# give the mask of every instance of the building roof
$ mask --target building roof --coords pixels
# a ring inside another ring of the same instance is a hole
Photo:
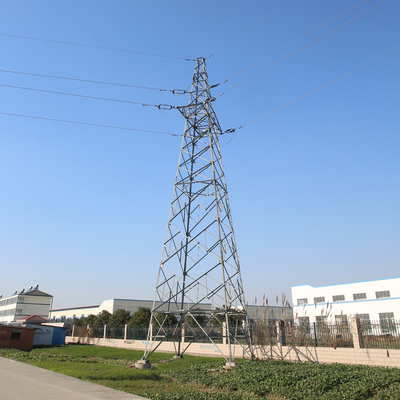
[[[6,324],[0,323],[0,329],[11,330],[17,330],[15,329],[22,330],[34,330],[39,329],[41,328],[29,327],[24,325]]]
[[[40,316],[36,315],[29,315],[31,316],[24,317],[20,319],[17,320],[17,322],[34,323],[34,324],[47,323],[48,321],[48,320]]]
[[[92,306],[88,306],[74,307],[70,308],[54,309],[50,310],[50,312],[61,311],[76,310],[80,309],[84,309],[97,308],[101,306],[99,305],[96,305]]]
[[[308,286],[312,288],[320,288],[334,286],[351,285],[365,283],[373,282],[384,281],[399,279],[400,277],[392,277],[390,278],[383,278],[370,280],[351,282],[347,282],[336,284],[325,285],[317,286],[313,286],[309,284],[294,285],[290,287],[294,288],[304,286]]]
[[[20,295],[35,296],[52,297],[54,297],[53,296],[42,291],[37,289],[36,289],[29,291]]]

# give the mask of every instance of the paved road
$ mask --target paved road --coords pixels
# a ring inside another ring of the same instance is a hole
[[[109,388],[57,373],[26,364],[0,357],[0,398],[10,400],[19,400],[23,399],[36,400],[129,400],[145,400],[145,398]]]

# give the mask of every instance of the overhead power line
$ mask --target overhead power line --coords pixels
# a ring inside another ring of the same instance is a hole
[[[165,92],[170,92],[175,95],[180,95],[188,93],[188,91],[183,89],[166,89],[134,85],[118,83],[101,81],[92,80],[76,78],[58,76],[41,74],[26,72],[7,70],[0,69],[0,72],[32,76],[49,78],[58,79],[81,82],[107,85],[111,85],[115,86],[132,88],[145,89],[160,91]]]
[[[333,81],[323,86],[304,95],[281,106],[264,114],[245,123],[235,128],[228,129],[223,133],[233,133],[237,130],[240,129],[249,124],[264,117],[273,113],[296,102],[317,92],[354,74],[371,66],[399,52],[400,52],[400,49],[399,49],[383,57],[364,66]]]
[[[141,52],[130,50],[114,48],[101,46],[92,45],[75,43],[48,39],[38,38],[26,36],[16,35],[4,33],[0,33],[0,36],[10,37],[24,39],[39,41],[54,43],[68,45],[105,50],[136,54],[166,58],[177,59],[189,61],[195,61],[195,58],[190,58],[180,57],[165,55],[157,54],[153,53]]]
[[[223,92],[215,97],[220,97],[231,90],[237,87],[265,71],[280,63],[285,60],[303,50],[313,44],[326,37],[332,33],[336,31],[357,19],[372,10],[386,2],[388,0],[383,0],[383,1],[374,6],[360,14],[348,21],[315,40],[306,45],[292,53],[278,61],[266,68],[262,70],[250,77],[244,80],[232,87]]]
[[[168,110],[175,109],[176,107],[171,105],[165,104],[150,104],[144,103],[125,100],[119,99],[106,98],[94,96],[85,95],[56,91],[47,90],[34,88],[24,87],[12,85],[0,84],[0,87],[5,87],[9,88],[40,92],[54,94],[84,98],[94,99],[99,100],[116,102],[123,103],[138,105],[149,107],[155,107],[159,109]]]
[[[244,31],[222,46],[213,53],[208,56],[207,58],[211,58],[213,56],[218,52],[237,39],[241,36],[249,31],[266,19],[278,11],[282,8],[288,3],[293,0],[288,0],[282,5],[270,13],[253,25]],[[369,0],[364,0],[367,1]]]
[[[59,119],[50,118],[19,114],[0,112],[0,115],[28,118],[42,120],[67,123],[82,125],[106,128],[123,130],[152,133],[168,135],[173,136],[182,136],[182,134],[176,134],[168,132],[148,130],[117,126],[100,124],[90,123],[75,121]]]
[[[217,87],[223,83],[227,83],[231,79],[256,65],[265,60],[276,54],[304,38],[324,27],[330,23],[350,12],[368,1],[369,0],[363,0],[362,2],[339,15],[320,26],[316,28],[304,35],[300,37],[288,44],[284,46],[263,58],[245,68],[238,72],[232,75],[223,81],[220,82],[211,86],[213,88]],[[294,54],[296,53],[291,53]]]

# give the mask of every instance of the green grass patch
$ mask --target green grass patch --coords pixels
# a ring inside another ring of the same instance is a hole
[[[353,366],[338,364],[319,364],[305,363],[301,364],[278,361],[255,361],[239,360],[238,364],[231,372],[223,369],[224,361],[220,358],[198,357],[187,355],[181,359],[172,361],[172,354],[155,353],[151,356],[152,370],[137,370],[131,366],[142,357],[143,352],[109,347],[67,345],[58,347],[38,348],[28,352],[0,349],[0,355],[6,357],[116,389],[143,396],[151,399],[168,400],[234,400],[277,399],[375,399],[379,400],[400,399],[400,370],[379,367]]]

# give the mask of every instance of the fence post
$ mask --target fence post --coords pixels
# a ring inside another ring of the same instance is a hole
[[[71,332],[72,338],[74,337],[75,325],[72,325],[72,334]]]
[[[186,327],[186,323],[183,323],[182,325],[182,329],[181,334],[182,332],[181,341],[183,344],[185,341]]]
[[[107,325],[104,325],[103,339],[106,339],[106,331]]]
[[[317,347],[317,339],[316,328],[316,324],[315,322],[313,323],[314,335],[315,347]]]
[[[223,344],[227,344],[227,335],[228,335],[226,322],[223,322],[222,330],[223,334]]]
[[[128,324],[125,324],[124,336],[124,340],[127,340],[127,334]]]
[[[354,348],[357,349],[363,348],[363,342],[362,333],[359,320],[357,317],[353,317],[350,321],[350,326],[353,339]]]
[[[285,324],[285,323],[284,319],[279,321],[276,321],[277,335],[277,342],[282,346],[286,346]]]

